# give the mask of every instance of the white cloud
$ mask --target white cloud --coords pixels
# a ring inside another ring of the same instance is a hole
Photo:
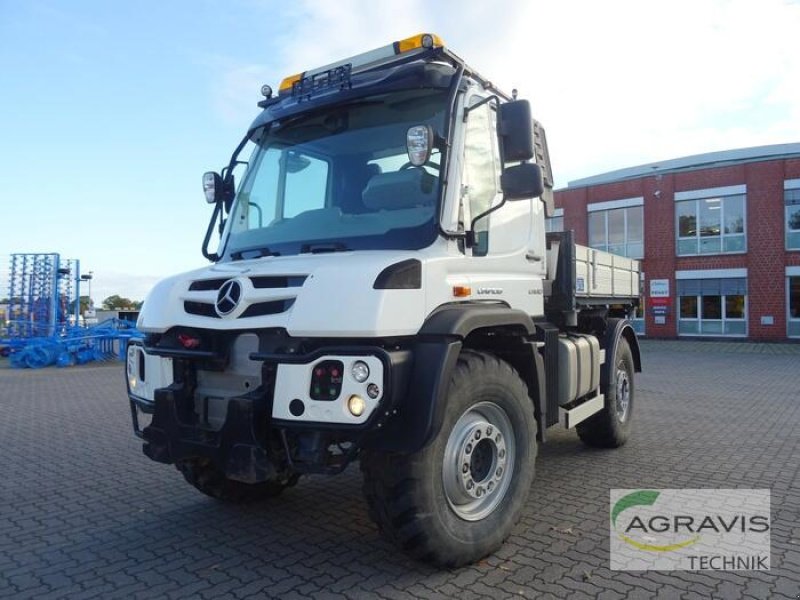
[[[278,44],[284,75],[318,66],[423,31],[438,32],[453,49],[476,68],[508,90],[515,86],[532,102],[535,113],[547,129],[558,183],[608,170],[656,160],[722,149],[800,140],[800,53],[796,49],[796,32],[800,30],[800,6],[774,0],[760,2],[716,0],[686,1],[657,4],[631,0],[546,3],[525,1],[490,3],[483,1],[389,4],[351,0],[336,3],[306,0],[285,15],[291,22]],[[231,73],[233,81],[245,82],[244,73]]]
[[[260,99],[259,90],[265,82],[276,90],[282,78],[403,38],[423,29],[421,24],[425,10],[421,0],[411,0],[401,5],[362,2],[358,0],[341,0],[337,2],[307,0],[282,7],[278,13],[272,5],[266,15],[286,21],[285,33],[271,40],[268,56],[272,57],[263,63],[238,64],[228,56],[204,56],[201,61],[210,66],[213,73],[212,101],[220,117],[229,124],[246,123],[256,114],[254,104]]]
[[[516,87],[533,102],[534,111],[547,128],[557,182],[650,161],[721,149],[800,140],[800,57],[794,40],[800,27],[800,6],[770,0],[758,3],[714,1],[669,3],[609,2],[518,3],[516,7],[487,13],[480,23],[453,29],[458,35],[451,43],[465,58],[507,88]],[[491,34],[478,35],[480,27]]]

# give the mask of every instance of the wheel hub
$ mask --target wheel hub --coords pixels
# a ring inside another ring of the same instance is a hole
[[[630,403],[630,383],[627,372],[623,369],[618,369],[616,376],[616,413],[620,422],[624,422],[626,420]]]
[[[509,486],[513,463],[513,430],[505,411],[493,403],[485,402],[474,406],[457,421],[448,439],[444,457],[443,474],[446,497],[452,509],[464,520],[479,520],[491,513],[502,499]]]

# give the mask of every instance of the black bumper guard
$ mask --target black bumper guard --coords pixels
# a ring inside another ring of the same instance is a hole
[[[255,430],[257,420],[256,397],[235,397],[228,402],[226,417],[222,428],[216,431],[204,428],[195,423],[187,424],[180,417],[179,396],[183,393],[182,387],[158,389],[155,393],[153,421],[141,434],[144,440],[143,453],[155,461],[168,464],[188,458],[206,458],[218,466],[229,478],[250,483],[265,481],[274,475],[275,471],[266,448],[262,445]]]

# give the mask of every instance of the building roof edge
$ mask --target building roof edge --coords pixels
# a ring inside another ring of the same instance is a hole
[[[786,143],[712,152],[693,155],[645,164],[611,171],[596,175],[569,181],[566,188],[560,189],[569,189],[611,183],[654,175],[719,166],[727,166],[743,163],[790,158],[800,158],[800,143]]]

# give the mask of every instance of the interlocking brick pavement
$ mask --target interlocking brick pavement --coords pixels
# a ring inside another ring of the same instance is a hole
[[[279,498],[256,505],[230,506],[208,499],[184,483],[176,469],[146,460],[131,432],[121,364],[30,371],[0,369],[0,597],[17,598],[278,598],[495,598],[657,599],[742,598],[795,600],[800,592],[800,361],[797,346],[644,341],[645,372],[638,377],[635,435],[624,448],[608,451],[587,449],[573,432],[551,429],[538,458],[536,479],[522,520],[501,550],[475,566],[443,572],[413,561],[382,540],[368,517],[360,492],[360,475],[354,466],[338,477],[308,477]],[[772,489],[772,570],[768,572],[618,572],[608,570],[607,498],[611,487],[747,487]]]

